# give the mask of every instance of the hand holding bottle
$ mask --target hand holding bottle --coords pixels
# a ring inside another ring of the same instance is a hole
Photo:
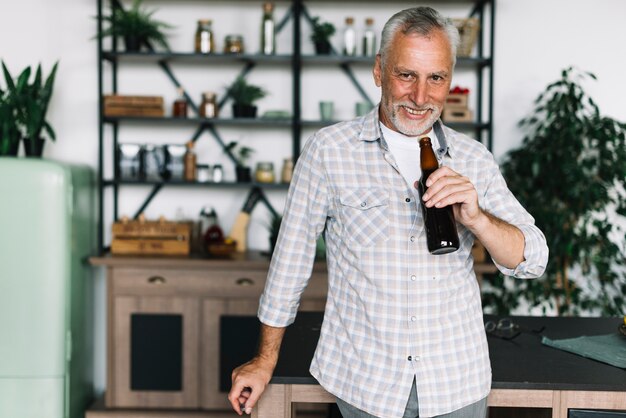
[[[427,208],[435,207],[440,208],[452,205],[455,218],[458,222],[470,228],[476,221],[480,215],[481,210],[478,204],[478,197],[474,186],[468,178],[457,173],[448,167],[442,166],[430,174],[426,182],[428,189],[422,197],[424,204]]]

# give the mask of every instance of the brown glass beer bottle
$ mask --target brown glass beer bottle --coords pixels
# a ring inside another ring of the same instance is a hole
[[[426,182],[431,173],[438,169],[439,165],[432,148],[430,138],[424,137],[419,139],[420,153],[420,162],[422,175],[418,187],[426,232],[428,252],[435,255],[450,253],[456,251],[459,247],[459,239],[456,227],[452,206],[448,206],[441,208],[432,207],[427,208],[421,198],[427,191]]]

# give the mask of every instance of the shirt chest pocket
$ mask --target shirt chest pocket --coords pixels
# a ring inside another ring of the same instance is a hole
[[[340,192],[340,207],[344,229],[348,235],[349,239],[359,246],[368,247],[387,241],[389,237],[389,192],[383,189],[377,188],[373,189],[357,188],[359,189],[345,189]]]

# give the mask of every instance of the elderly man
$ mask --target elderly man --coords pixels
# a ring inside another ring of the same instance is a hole
[[[493,157],[480,143],[442,125],[439,119],[450,88],[459,36],[454,26],[431,8],[419,7],[398,12],[386,23],[373,71],[375,83],[383,90],[380,105],[366,116],[322,129],[307,142],[296,168],[286,204],[284,218],[258,314],[262,327],[258,356],[233,371],[233,387],[228,397],[237,413],[250,413],[272,376],[285,328],[295,319],[301,293],[307,284],[314,258],[316,238],[323,232],[327,247],[329,288],[321,336],[309,371],[335,397],[344,418],[484,417],[491,376],[479,289],[474,275],[471,246],[479,238],[502,273],[522,278],[534,278],[542,275],[548,258],[544,235],[534,225],[534,221],[509,191]],[[461,246],[456,252],[434,256],[427,251],[420,197],[426,207],[453,206]],[[441,166],[427,179],[428,190],[421,198],[415,186],[420,175],[418,138],[429,136]]]

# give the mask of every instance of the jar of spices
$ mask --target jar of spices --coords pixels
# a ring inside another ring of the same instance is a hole
[[[281,182],[284,183],[290,183],[293,173],[293,163],[292,159],[288,158],[284,159],[281,174]]]
[[[177,97],[173,104],[172,109],[172,116],[176,118],[188,118],[188,105],[183,87],[177,87]]]
[[[214,53],[214,37],[212,29],[212,21],[209,19],[202,19],[197,21],[197,29],[195,35],[195,53]]]
[[[223,168],[221,164],[216,164],[213,166],[212,173],[212,181],[216,183],[219,183],[223,181]]]
[[[199,111],[201,116],[207,118],[214,118],[218,116],[218,109],[216,101],[216,94],[212,92],[204,92],[202,96],[202,100]]]
[[[197,164],[196,168],[197,180],[199,182],[210,182],[212,179],[211,167],[207,164]]]
[[[224,53],[231,53],[235,54],[244,52],[244,44],[243,37],[240,35],[232,34],[225,37],[224,49]]]
[[[274,168],[272,162],[258,162],[256,167],[255,178],[257,182],[262,183],[273,183],[275,180]]]
[[[184,156],[184,181],[196,181],[196,168],[197,160],[196,155],[193,149],[194,145],[193,141],[187,141],[186,146],[187,150]]]

